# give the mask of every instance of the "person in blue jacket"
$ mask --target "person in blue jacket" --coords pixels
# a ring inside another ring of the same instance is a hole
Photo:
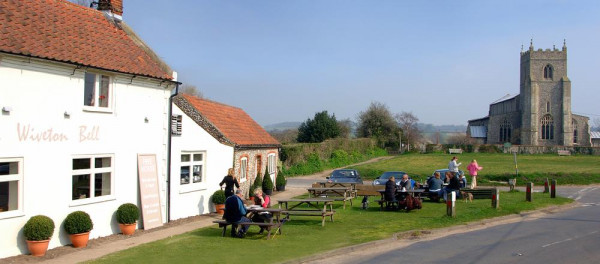
[[[253,222],[246,217],[247,212],[244,204],[242,199],[243,195],[242,191],[238,189],[235,191],[235,195],[228,197],[225,202],[225,212],[223,218],[228,222],[232,223],[231,237],[235,237],[244,238],[247,231],[249,227],[248,225],[242,225],[236,233],[237,225],[238,224],[246,222]]]

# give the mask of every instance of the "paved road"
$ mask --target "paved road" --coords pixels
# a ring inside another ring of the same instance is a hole
[[[559,189],[558,194],[576,199],[580,204],[574,208],[556,213],[527,218],[514,223],[496,226],[476,231],[452,235],[433,240],[415,243],[409,246],[400,245],[395,248],[373,254],[367,249],[342,256],[316,261],[322,263],[475,263],[600,263],[600,185],[590,187],[566,187]]]

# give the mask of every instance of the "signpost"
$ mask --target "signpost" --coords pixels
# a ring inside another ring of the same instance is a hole
[[[159,192],[157,166],[156,163],[156,154],[138,154],[138,175],[141,199],[143,224],[146,230],[161,226],[162,226],[162,218]]]

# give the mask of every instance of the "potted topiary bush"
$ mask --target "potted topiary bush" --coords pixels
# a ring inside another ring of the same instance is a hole
[[[285,186],[287,182],[284,173],[282,169],[281,169],[277,172],[276,181],[276,190],[279,191],[285,191]]]
[[[269,174],[268,166],[265,171],[265,176],[264,174],[262,185],[262,189],[265,194],[270,195],[272,194],[273,187],[273,183]]]
[[[226,197],[225,196],[225,192],[222,190],[216,190],[211,197],[211,200],[212,202],[215,206],[215,208],[218,214],[222,215],[224,214],[225,202]]]
[[[93,228],[93,223],[89,215],[82,211],[76,211],[69,214],[66,218],[64,222],[64,227],[65,231],[69,234],[72,244],[76,248],[86,247],[89,239],[89,233]]]
[[[44,256],[47,250],[50,239],[54,231],[55,226],[53,220],[47,216],[41,215],[37,215],[30,218],[26,223],[24,227],[23,233],[25,237],[28,247],[30,253],[34,256]]]
[[[137,224],[136,222],[139,218],[139,208],[135,204],[129,203],[122,204],[117,210],[116,216],[121,232],[125,235],[132,235],[135,231]]]

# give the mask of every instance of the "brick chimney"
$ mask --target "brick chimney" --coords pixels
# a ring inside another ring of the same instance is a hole
[[[123,0],[99,0],[97,9],[101,11],[109,11],[116,15],[121,16],[122,16],[123,12]]]

